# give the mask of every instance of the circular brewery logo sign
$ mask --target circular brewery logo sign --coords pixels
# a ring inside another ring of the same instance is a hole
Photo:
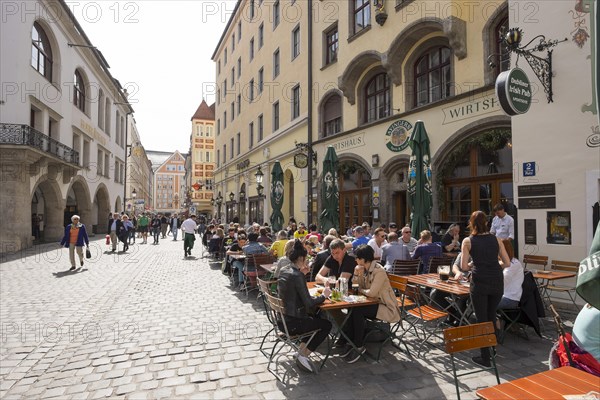
[[[532,91],[529,79],[523,70],[519,68],[514,68],[500,73],[496,81],[496,93],[500,104],[505,113],[511,116],[526,113],[530,107],[532,99]]]
[[[405,149],[408,145],[408,140],[410,137],[410,131],[413,127],[408,121],[402,120],[398,120],[390,125],[386,133],[386,147],[391,151],[395,152],[399,152]]]

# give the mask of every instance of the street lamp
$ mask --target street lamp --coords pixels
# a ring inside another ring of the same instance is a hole
[[[262,198],[263,196],[263,192],[264,188],[262,185],[264,174],[262,171],[260,165],[255,175],[255,177],[257,185],[257,192],[258,196]]]
[[[217,209],[218,213],[218,218],[216,219],[220,220],[221,218],[221,206],[223,202],[223,198],[221,194],[221,192],[219,192],[217,197],[216,200]]]
[[[234,201],[235,194],[232,192],[231,191],[229,195],[230,201],[234,202],[232,201]]]
[[[246,193],[243,188],[240,192],[239,197],[239,202],[244,202],[246,197]]]
[[[134,188],[131,194],[133,199],[135,200],[137,196],[137,193],[135,188]]]

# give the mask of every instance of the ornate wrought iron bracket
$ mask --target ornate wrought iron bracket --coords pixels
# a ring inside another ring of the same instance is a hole
[[[308,154],[312,154],[313,163],[316,164],[317,160],[317,157],[316,152],[312,151],[312,148],[306,143],[299,143],[295,140],[295,145],[298,150],[304,152],[308,155]]]

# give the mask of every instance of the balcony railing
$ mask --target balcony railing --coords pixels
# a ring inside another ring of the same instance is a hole
[[[61,160],[74,165],[79,165],[79,152],[36,130],[27,125],[21,124],[12,124],[0,123],[0,144],[26,145],[53,155]]]

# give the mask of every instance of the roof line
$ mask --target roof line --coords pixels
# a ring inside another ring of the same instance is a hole
[[[236,15],[239,7],[242,1],[243,0],[237,0],[236,6],[235,7],[229,20],[228,21],[226,26],[213,53],[212,57],[211,55],[211,60],[215,61],[215,58],[216,54],[224,39],[228,30],[232,23],[234,18]]]

